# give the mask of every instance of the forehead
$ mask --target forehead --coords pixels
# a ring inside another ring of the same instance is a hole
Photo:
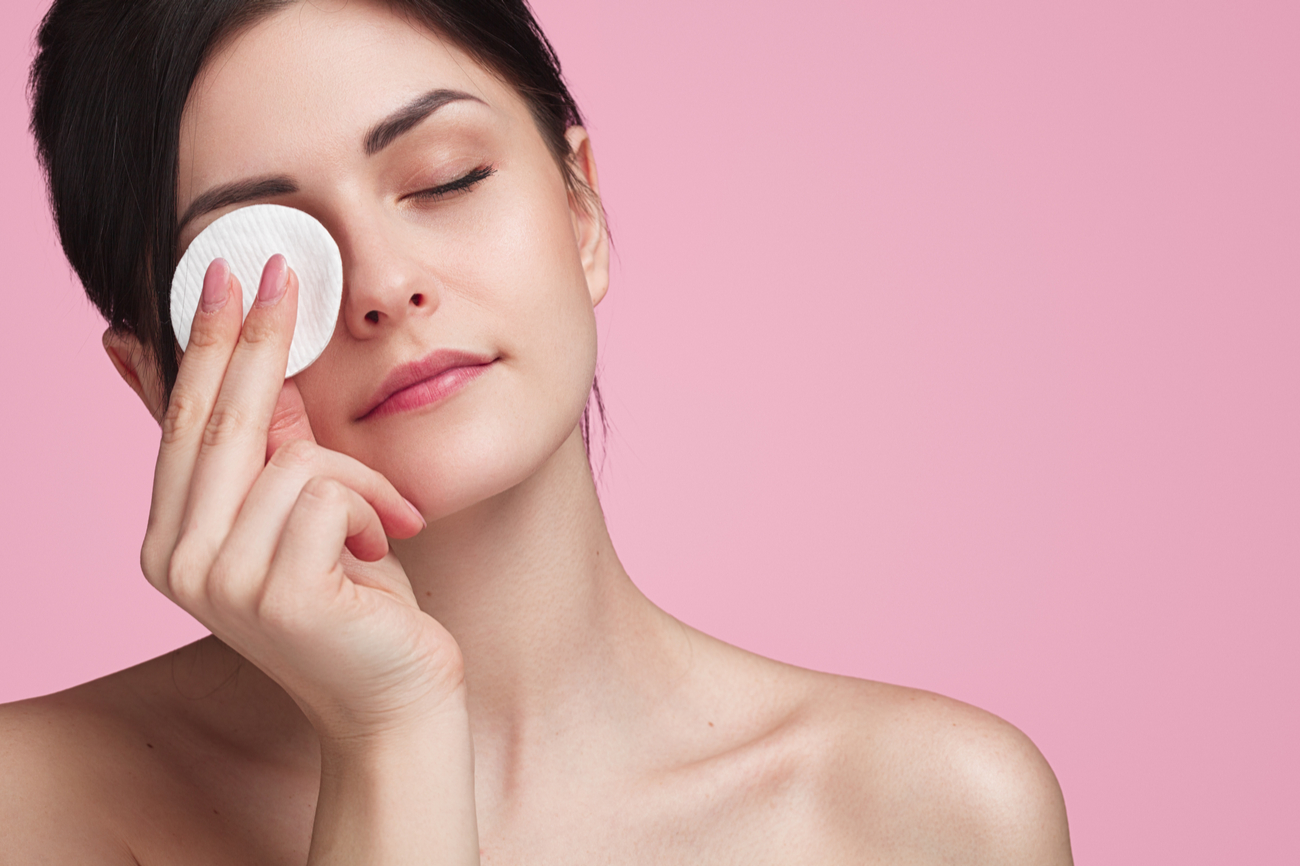
[[[206,187],[240,177],[271,173],[309,172],[362,155],[361,140],[374,122],[434,88],[456,89],[478,97],[502,124],[514,123],[526,109],[514,91],[452,43],[413,20],[374,0],[318,1],[294,3],[235,35],[212,55],[190,90],[181,124],[178,198],[182,203]]]

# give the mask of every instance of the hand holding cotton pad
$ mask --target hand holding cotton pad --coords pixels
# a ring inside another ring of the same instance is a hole
[[[341,305],[342,265],[339,248],[323,225],[301,210],[265,203],[239,208],[211,223],[191,243],[176,269],[171,289],[170,312],[174,333],[183,349],[188,346],[192,322],[199,303],[205,273],[214,259],[224,258],[240,282],[243,295],[243,314],[246,318],[252,306],[264,266],[273,255],[282,253],[300,280],[296,323],[288,359],[287,378],[295,375],[319,358],[332,336]]]

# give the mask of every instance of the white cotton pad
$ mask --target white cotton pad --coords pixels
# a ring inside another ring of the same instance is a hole
[[[300,284],[296,323],[285,376],[292,377],[319,358],[333,334],[340,308],[342,291],[342,262],[338,246],[322,224],[301,210],[277,205],[261,204],[239,208],[211,223],[191,243],[176,269],[171,289],[170,312],[174,333],[183,349],[188,346],[192,322],[199,303],[205,274],[213,259],[224,258],[240,282],[243,295],[243,314],[246,318],[252,306],[266,262],[275,254],[282,254],[298,276]]]

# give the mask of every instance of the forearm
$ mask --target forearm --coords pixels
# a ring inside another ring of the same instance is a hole
[[[479,851],[473,780],[473,753],[467,713],[461,707],[433,719],[385,736],[322,739],[321,783],[308,863],[435,864],[478,863]]]

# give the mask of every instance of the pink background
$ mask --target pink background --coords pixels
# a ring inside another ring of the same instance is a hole
[[[612,293],[600,309],[603,381],[614,427],[602,483],[609,521],[627,567],[650,597],[686,621],[744,647],[801,665],[933,689],[992,710],[1026,730],[1052,762],[1066,793],[1077,859],[1086,862],[1295,862],[1300,856],[1298,577],[1300,573],[1300,3],[886,4],[536,0],[539,13],[591,121],[618,252]],[[147,507],[157,430],[102,357],[99,322],[73,282],[52,234],[26,130],[24,79],[32,31],[48,0],[5,0],[0,17],[0,228],[7,338],[0,342],[2,577],[0,584],[0,701],[56,690],[163,652],[201,631],[140,579],[136,559]]]

